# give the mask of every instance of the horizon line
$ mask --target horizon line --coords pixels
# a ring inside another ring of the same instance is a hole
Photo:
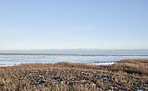
[[[47,54],[42,54],[36,53],[38,54],[32,53],[0,53],[0,55],[51,55],[55,56],[53,55],[64,56],[148,56],[148,55],[144,54],[146,55],[143,55],[139,54],[141,55],[133,54],[126,54],[128,55],[124,54],[118,54],[120,55],[114,54],[49,54],[51,53]]]
[[[99,49],[95,48],[97,49],[93,48],[76,48],[74,49],[0,49],[0,51],[42,51],[55,50],[60,50],[58,51],[63,50],[63,51],[66,50],[148,50],[148,49],[141,49],[143,48],[139,49]]]

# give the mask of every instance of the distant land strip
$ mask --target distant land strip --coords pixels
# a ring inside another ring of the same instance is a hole
[[[119,54],[121,55],[117,55],[103,54],[40,54],[42,53],[38,54],[26,53],[0,53],[0,55],[53,55],[66,56],[148,56],[148,55],[130,55],[132,54],[128,55],[123,55]]]

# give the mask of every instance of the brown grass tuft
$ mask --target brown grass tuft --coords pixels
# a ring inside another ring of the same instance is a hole
[[[114,91],[121,90],[133,90],[131,91],[140,90],[144,90],[144,91],[148,90],[148,59],[130,59],[128,60],[122,60],[112,65],[104,66],[93,65],[89,64],[77,63],[63,62],[52,64],[44,64],[40,63],[30,64],[22,64],[18,66],[0,67],[0,91],[97,91],[116,90]]]

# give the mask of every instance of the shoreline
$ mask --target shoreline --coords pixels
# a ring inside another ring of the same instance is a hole
[[[117,63],[115,62],[106,62],[102,63],[92,63],[90,64],[86,63],[84,64],[93,65],[99,65],[97,66],[101,65],[103,66],[104,65],[111,65]],[[18,66],[22,64],[37,64],[35,63],[23,63],[19,64],[8,64],[10,65],[6,64],[0,64],[0,67],[4,67],[13,66]],[[50,63],[53,64],[57,64],[55,63]],[[45,63],[43,64],[47,64],[49,63]],[[60,63],[62,62],[57,62]],[[40,64],[40,63],[39,62],[39,64]]]

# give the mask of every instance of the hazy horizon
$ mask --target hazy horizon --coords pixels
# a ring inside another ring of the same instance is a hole
[[[13,51],[17,50],[15,51],[19,50],[17,51],[21,50],[19,51],[24,50],[148,50],[148,48],[114,48],[110,49],[106,48],[105,49],[97,48],[66,48],[68,49],[64,48],[56,48],[58,49],[54,48],[46,49],[42,48],[44,49],[40,48],[42,49],[0,49],[0,51],[5,51],[9,50],[7,51],[11,50],[9,51],[13,50],[11,51],[15,50]]]
[[[49,50],[0,50],[0,54],[79,54],[90,55],[88,54],[92,55],[90,54],[95,55],[148,55],[148,49],[135,49],[133,50],[134,49],[127,50],[121,49],[123,50],[119,49],[121,50],[108,50],[92,49],[71,49],[63,50],[65,49],[61,50],[50,49],[52,50],[47,49]]]

